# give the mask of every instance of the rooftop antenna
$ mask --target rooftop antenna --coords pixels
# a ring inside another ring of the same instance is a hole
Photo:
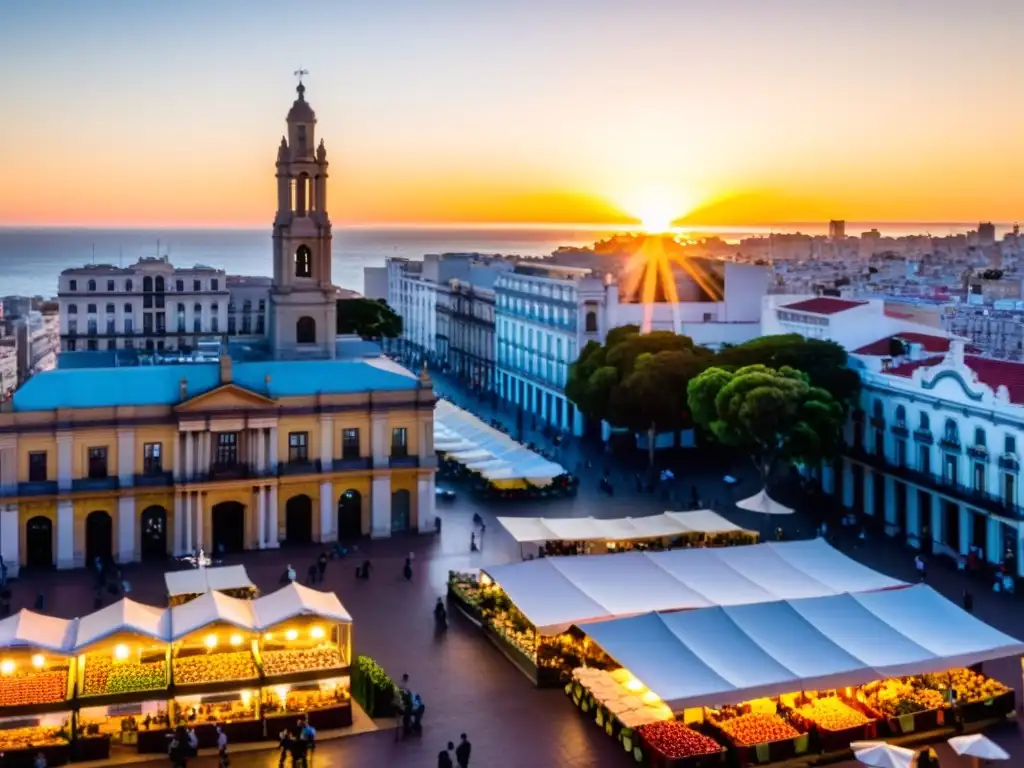
[[[156,247],[156,255],[158,259],[160,255],[160,240],[158,237]]]
[[[95,246],[94,242],[91,246],[91,254],[92,252],[91,263],[95,265]]]

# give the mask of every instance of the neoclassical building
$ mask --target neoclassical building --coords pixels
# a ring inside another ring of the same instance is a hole
[[[346,355],[346,342],[335,337],[335,295],[331,284],[330,225],[325,206],[326,159],[322,144],[311,157],[313,118],[301,84],[278,155],[278,210],[273,229],[275,274],[270,290],[271,345],[232,350],[225,343],[217,360],[197,357],[188,361],[111,367],[109,353],[79,352],[72,365],[33,376],[0,410],[0,553],[12,576],[22,568],[79,567],[99,557],[121,562],[163,558],[200,549],[233,551],[434,529],[433,387],[427,374],[416,375],[365,349]]]

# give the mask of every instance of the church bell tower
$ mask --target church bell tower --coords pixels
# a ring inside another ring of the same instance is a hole
[[[331,224],[327,211],[328,162],[324,143],[315,144],[316,115],[304,97],[306,88],[301,81],[305,71],[300,69],[297,96],[287,116],[287,135],[282,137],[276,160],[277,207],[272,233],[274,272],[270,296],[270,338],[277,358],[333,358],[335,354],[336,320],[336,293],[331,277]]]

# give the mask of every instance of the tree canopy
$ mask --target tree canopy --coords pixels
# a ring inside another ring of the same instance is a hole
[[[588,342],[575,363],[570,366],[565,391],[570,400],[589,418],[606,420],[614,426],[625,427],[633,431],[644,431],[655,425],[659,431],[678,430],[691,425],[686,398],[688,381],[705,368],[712,356],[709,351],[694,344],[690,337],[662,331],[640,334],[638,325],[627,325],[610,330],[604,345]]]
[[[836,454],[841,444],[841,431],[844,421],[844,409],[826,389],[812,386],[810,375],[789,366],[774,369],[758,364],[732,371],[717,366],[708,368],[689,382],[687,399],[694,421],[701,426],[719,443],[747,451],[755,461],[763,480],[767,480],[774,466],[781,461],[816,463]]]
[[[384,338],[398,338],[402,332],[402,318],[385,301],[365,298],[354,298],[350,299],[338,299],[337,310],[336,333],[341,334],[355,334],[364,339],[377,340]]]

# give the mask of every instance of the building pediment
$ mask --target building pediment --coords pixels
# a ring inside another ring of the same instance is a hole
[[[279,405],[274,399],[232,383],[228,383],[184,401],[176,406],[175,410],[181,412],[268,409],[275,408]]]

